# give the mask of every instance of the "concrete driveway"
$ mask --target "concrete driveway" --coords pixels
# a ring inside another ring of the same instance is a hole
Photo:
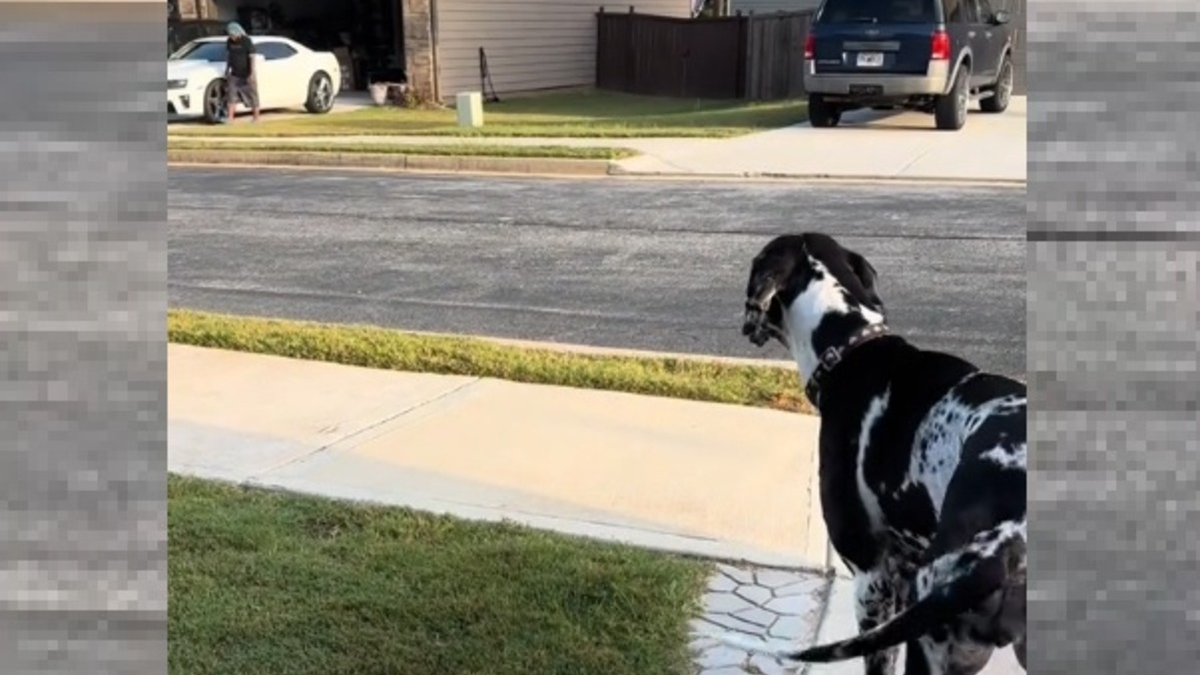
[[[889,179],[1023,183],[1026,179],[1026,97],[1014,97],[1006,113],[994,115],[973,111],[962,131],[936,131],[932,116],[913,112],[862,111],[846,114],[837,129],[814,129],[806,123],[728,140],[682,143],[668,139],[650,139],[630,144],[645,154],[620,162],[622,169],[635,174],[686,174],[738,176],[764,176],[860,179],[866,180]]]
[[[329,114],[349,112],[373,106],[368,94],[364,92],[350,91],[339,94],[336,99],[334,105]],[[310,115],[301,108],[262,111],[261,116],[262,121],[273,121]],[[172,130],[187,126],[206,126],[202,120],[168,120],[168,134]],[[237,120],[241,122],[249,122],[251,118],[250,113],[239,113]]]

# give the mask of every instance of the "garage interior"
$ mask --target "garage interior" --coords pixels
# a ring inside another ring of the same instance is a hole
[[[364,91],[371,82],[406,83],[401,0],[273,0],[267,3],[250,0],[169,0],[169,22],[177,34],[218,34],[225,22],[236,20],[252,35],[270,34],[291,38],[314,50],[334,52],[339,61],[343,74],[342,91]]]

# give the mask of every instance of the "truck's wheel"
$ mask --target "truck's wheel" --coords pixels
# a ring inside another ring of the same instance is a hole
[[[986,113],[1003,113],[1009,105],[1014,83],[1014,70],[1010,55],[1006,55],[999,70],[997,82],[989,89],[994,93],[980,101],[981,110]]]
[[[826,102],[822,96],[818,94],[810,94],[808,104],[808,113],[811,126],[815,128],[826,128],[835,127],[840,121],[841,112]]]
[[[959,130],[965,125],[969,98],[968,82],[970,73],[967,65],[963,64],[960,68],[950,92],[937,98],[935,108],[935,119],[937,130]]]

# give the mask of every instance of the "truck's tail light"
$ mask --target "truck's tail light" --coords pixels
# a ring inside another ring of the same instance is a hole
[[[939,30],[932,35],[930,59],[937,61],[950,59],[950,39],[948,33],[943,30]]]
[[[814,58],[815,48],[815,39],[813,34],[809,33],[806,37],[804,48],[804,57],[806,60],[810,60]]]

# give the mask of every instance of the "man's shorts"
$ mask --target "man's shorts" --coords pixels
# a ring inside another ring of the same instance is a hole
[[[255,109],[258,105],[258,97],[255,83],[246,78],[241,78],[231,75],[228,79],[228,94],[230,102],[235,102],[239,100],[247,106]]]

